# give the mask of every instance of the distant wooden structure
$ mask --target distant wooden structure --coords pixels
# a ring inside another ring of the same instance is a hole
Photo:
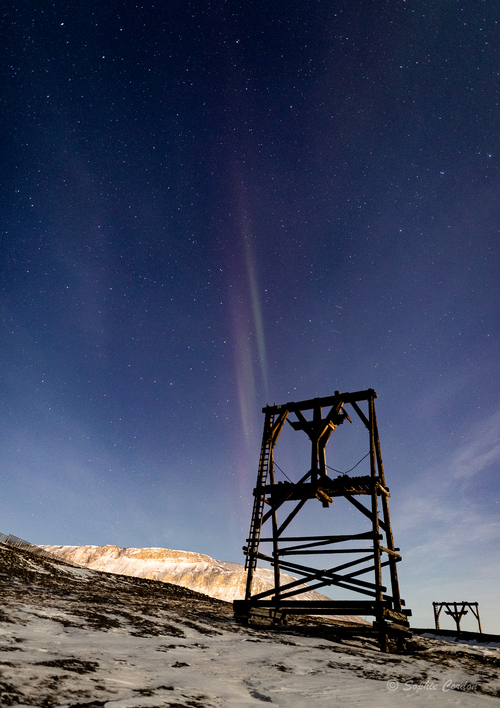
[[[333,396],[264,407],[265,421],[249,536],[243,549],[246,556],[245,567],[248,571],[245,599],[234,602],[235,615],[245,622],[265,615],[270,623],[282,623],[288,615],[372,615],[376,620],[365,631],[377,632],[383,652],[388,650],[388,637],[395,637],[401,644],[408,632],[410,611],[402,609],[405,603],[400,596],[396,564],[402,559],[394,544],[389,515],[389,491],[385,481],[374,403],[376,391],[369,389],[352,393],[335,392]],[[369,474],[352,477],[342,474],[335,478],[328,477],[326,458],[326,446],[332,432],[347,420],[352,423],[345,406],[350,407],[369,433]],[[330,530],[335,521],[335,513],[324,519],[327,530],[322,536],[284,535],[286,531],[307,503],[317,499],[326,510],[338,498],[345,498],[360,514],[360,519],[368,526],[360,533],[342,533],[342,529]],[[294,430],[305,432],[311,444],[311,466],[298,481],[276,481],[274,451],[281,432],[287,420]],[[364,598],[316,602],[299,598],[306,591],[334,585]],[[269,562],[274,569],[274,588],[252,595],[252,583],[258,560]],[[290,573],[300,578],[281,585],[280,572]],[[325,569],[325,556],[337,557],[343,557]],[[388,590],[382,578],[384,568],[388,571]],[[366,498],[366,505],[358,500],[359,496]]]
[[[445,613],[453,618],[456,624],[457,632],[459,635],[461,631],[460,623],[464,615],[468,614],[468,608],[469,608],[478,621],[479,633],[482,633],[479,611],[477,602],[469,603],[471,602],[460,601],[462,602],[433,602],[435,625],[436,630],[440,630],[439,621],[440,612],[445,608]]]

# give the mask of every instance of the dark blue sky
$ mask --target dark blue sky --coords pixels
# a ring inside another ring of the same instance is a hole
[[[421,627],[432,623],[432,601],[478,600],[485,631],[498,631],[500,410],[499,398],[500,168],[500,9],[495,3],[416,0],[369,3],[353,0],[273,3],[251,2],[88,3],[16,2],[3,12],[1,246],[2,279],[1,531],[46,544],[156,546],[196,551],[239,563],[249,526],[265,405],[370,388],[377,390],[377,411],[395,538],[404,558],[399,570],[402,592]],[[288,447],[277,461],[289,476],[304,474]],[[352,445],[341,460],[347,470],[367,452]],[[343,470],[332,446],[330,465]]]

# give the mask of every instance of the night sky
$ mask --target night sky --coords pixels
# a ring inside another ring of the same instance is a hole
[[[1,531],[43,544],[153,546],[201,552],[223,560],[243,562],[242,546],[248,533],[266,405],[373,387],[396,546],[401,547],[400,585],[416,627],[433,626],[432,601],[478,601],[484,631],[500,632],[499,588],[500,504],[499,294],[500,290],[500,5],[486,0],[294,0],[267,2],[169,0],[155,3],[25,0],[2,10],[1,176]],[[357,435],[354,423],[331,434],[327,464],[344,473],[368,452],[368,440],[349,444],[337,458],[335,436]],[[278,466],[293,480],[305,474],[291,427],[275,450]],[[311,501],[325,528],[336,518]]]

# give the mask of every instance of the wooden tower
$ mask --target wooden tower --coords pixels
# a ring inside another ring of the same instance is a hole
[[[264,407],[265,421],[249,536],[243,549],[246,555],[245,567],[248,571],[245,600],[234,601],[235,615],[245,622],[265,614],[268,622],[279,623],[286,621],[287,615],[365,615],[374,617],[373,626],[367,625],[367,631],[378,633],[382,650],[387,651],[388,636],[403,637],[407,634],[409,610],[403,610],[404,602],[400,597],[397,569],[401,557],[394,545],[389,513],[389,491],[385,481],[374,404],[376,393],[371,389],[352,393],[335,392],[333,396]],[[326,446],[332,432],[346,421],[352,422],[345,407],[359,417],[367,431],[369,440],[369,474],[362,476],[339,475],[335,478],[329,477],[326,461]],[[359,533],[342,533],[342,529],[335,529],[336,514],[325,513],[325,534],[320,536],[290,535],[286,532],[305,505],[320,502],[325,509],[334,508],[339,497],[345,498],[359,514],[366,530]],[[311,466],[298,481],[276,481],[273,454],[280,435],[287,420],[294,430],[305,432],[311,444]],[[274,587],[270,590],[251,595],[257,560],[267,561],[274,568]],[[305,592],[332,586],[355,593],[354,599],[319,601],[301,598]],[[298,579],[283,583],[281,573],[289,573]],[[329,567],[325,568],[325,558],[331,558]],[[386,585],[382,574],[388,576]]]
[[[436,630],[440,630],[439,617],[441,612],[445,607],[445,613],[453,618],[456,624],[456,629],[458,636],[461,632],[460,623],[462,619],[468,612],[468,608],[469,608],[478,621],[478,625],[479,633],[482,633],[479,611],[477,602],[468,602],[463,601],[459,602],[433,602],[435,625]]]

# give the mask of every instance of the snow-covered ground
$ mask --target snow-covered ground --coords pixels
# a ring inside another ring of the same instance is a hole
[[[81,708],[162,708],[167,706],[199,708],[255,707],[266,703],[289,708],[348,706],[399,706],[405,702],[447,706],[497,705],[500,692],[500,646],[471,645],[430,638],[414,638],[406,655],[382,654],[370,638],[341,639],[323,626],[287,628],[279,631],[242,627],[234,622],[229,604],[171,585],[76,568],[0,547],[0,580],[4,599],[1,612],[0,669],[0,705]]]

